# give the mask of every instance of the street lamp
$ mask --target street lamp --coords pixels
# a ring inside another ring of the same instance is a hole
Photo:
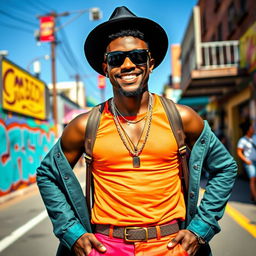
[[[38,79],[41,72],[41,66],[40,59],[42,59],[49,60],[50,58],[50,56],[48,55],[41,55],[43,56],[39,56],[31,60],[27,66],[26,70],[27,68],[27,72],[28,70],[30,73],[30,68],[32,64],[33,66],[33,71],[35,74],[37,78],[38,76]]]
[[[9,55],[7,54],[9,53],[8,50],[0,50],[0,56],[4,57]]]
[[[89,11],[89,18],[91,21],[100,20],[102,17],[102,12],[99,8],[95,7],[94,8],[90,8]]]

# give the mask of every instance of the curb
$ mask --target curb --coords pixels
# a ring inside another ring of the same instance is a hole
[[[4,196],[0,197],[0,205],[4,204],[5,203],[10,200],[11,200],[20,196],[22,196],[28,193],[34,192],[34,191],[38,190],[37,184],[36,183],[29,185],[29,186],[18,190],[10,193]]]
[[[34,183],[30,185],[21,189],[14,191],[4,196],[1,196],[0,199],[0,206],[5,203],[11,200],[29,193],[31,193],[35,191],[38,191],[39,193],[39,190],[37,186],[37,183]],[[74,168],[74,172],[79,175],[80,174],[85,171],[85,166],[77,166]]]

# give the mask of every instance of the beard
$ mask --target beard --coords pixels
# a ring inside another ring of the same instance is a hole
[[[125,91],[120,85],[118,88],[119,93],[124,96],[129,97],[135,97],[140,96],[143,92],[147,90],[148,86],[142,86],[143,83],[148,83],[149,77],[147,77],[145,81],[141,82],[140,86],[135,90],[133,91]]]
[[[144,88],[142,87],[138,87],[136,90],[132,91],[126,91],[122,89],[124,88],[119,87],[119,93],[124,96],[129,97],[133,97],[141,95],[144,90]]]

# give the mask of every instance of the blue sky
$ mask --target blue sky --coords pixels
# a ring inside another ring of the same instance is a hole
[[[34,35],[35,30],[39,29],[39,21],[36,16],[46,14],[53,10],[59,13],[68,11],[72,14],[66,17],[60,17],[58,23],[62,25],[76,17],[75,11],[97,7],[101,9],[103,14],[102,20],[98,21],[89,21],[89,15],[87,12],[67,25],[57,33],[57,37],[60,43],[57,47],[57,81],[67,81],[74,80],[74,74],[79,73],[86,86],[86,93],[100,102],[101,98],[99,90],[97,87],[97,73],[91,69],[84,56],[83,47],[84,41],[89,32],[96,26],[104,21],[108,20],[115,7],[125,5],[138,16],[145,17],[153,20],[160,24],[166,31],[169,39],[169,45],[181,42],[193,8],[198,1],[196,0],[89,0],[54,0],[50,1],[40,0],[0,0],[0,50],[8,50],[8,59],[25,69],[31,62],[35,58],[50,54],[50,43],[45,43],[37,44]],[[152,74],[149,83],[149,87],[152,92],[161,93],[164,85],[168,82],[168,77],[171,73],[171,61],[170,50],[162,63]],[[51,83],[51,62],[41,58],[41,79],[47,83]],[[105,95],[107,98],[112,96],[112,91],[111,84],[108,82]]]

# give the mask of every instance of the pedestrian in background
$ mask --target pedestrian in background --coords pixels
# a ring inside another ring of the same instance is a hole
[[[61,243],[57,255],[86,255],[139,256],[143,255],[154,256],[211,255],[208,243],[220,229],[218,221],[222,216],[237,173],[236,163],[211,130],[207,122],[190,108],[182,105],[176,105],[183,125],[188,147],[192,149],[189,162],[190,174],[189,196],[185,199],[180,174],[181,163],[178,154],[178,146],[159,96],[149,92],[148,83],[150,74],[163,60],[169,46],[166,33],[160,25],[151,20],[135,16],[127,7],[118,7],[114,11],[109,20],[97,26],[87,37],[84,48],[86,57],[90,65],[99,73],[109,78],[113,88],[113,97],[104,104],[93,150],[93,160],[94,202],[91,219],[87,209],[81,188],[72,171],[77,161],[85,151],[85,130],[90,113],[83,114],[74,119],[65,129],[60,139],[47,155],[37,170],[37,181],[43,199],[54,227],[54,231]],[[201,172],[204,167],[210,174],[201,203],[197,205]]]
[[[256,136],[254,127],[253,122],[249,121],[251,120],[246,120],[245,122],[241,124],[241,128],[243,132],[243,137],[240,138],[237,145],[237,154],[242,161],[243,161],[243,165],[247,174],[249,178],[250,187],[251,199],[253,203],[256,203]]]

